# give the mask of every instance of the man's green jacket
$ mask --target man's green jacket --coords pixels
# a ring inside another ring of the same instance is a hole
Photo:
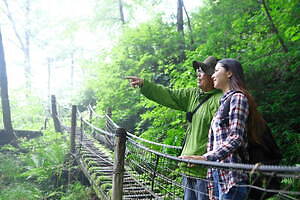
[[[207,95],[211,95],[211,97],[201,105],[201,106],[193,116],[192,123],[188,123],[188,127],[186,131],[186,138],[181,155],[203,155],[206,151],[209,130],[212,119],[219,106],[219,101],[223,94],[220,90],[214,89],[205,93],[198,88],[176,89],[170,89],[150,82],[144,79],[144,83],[141,89],[141,93],[147,98],[167,107],[174,109],[179,110],[186,112],[192,112]],[[201,176],[201,177],[206,175],[206,170],[204,169],[200,170],[199,166],[192,168],[186,168],[185,172],[190,175],[197,176]]]

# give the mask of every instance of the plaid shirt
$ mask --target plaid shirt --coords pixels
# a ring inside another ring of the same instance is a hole
[[[236,93],[232,95],[233,91],[234,90],[230,90],[221,98],[220,103],[221,104],[218,110],[211,123],[211,126],[208,137],[207,153],[203,155],[207,160],[212,161],[218,161],[222,163],[241,163],[242,160],[236,150],[241,147],[241,151],[248,156],[246,152],[247,141],[246,128],[246,123],[248,118],[249,112],[249,106],[247,97],[241,93]],[[247,175],[241,172],[217,169],[209,169],[207,176],[210,181],[208,185],[208,189],[210,190],[210,194],[213,194],[213,183],[212,170],[217,170],[219,175],[219,179],[221,183],[222,192],[226,193],[235,185],[240,182],[247,180]],[[229,124],[221,124],[221,116],[226,100],[231,96],[229,116]],[[209,196],[213,199],[215,198]]]

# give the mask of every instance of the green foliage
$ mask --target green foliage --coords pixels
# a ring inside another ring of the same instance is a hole
[[[1,184],[10,183],[11,181],[15,181],[17,178],[15,175],[20,173],[21,172],[20,167],[19,169],[20,163],[18,162],[16,162],[16,158],[15,156],[10,154],[6,155],[7,154],[0,153],[0,161],[1,159],[0,168],[0,182]],[[4,146],[3,150],[8,148]]]
[[[39,130],[43,125],[44,120],[46,115],[44,102],[38,97],[33,95],[29,96],[25,96],[25,90],[23,89],[17,89],[12,91],[10,95],[10,104],[12,123],[14,129]],[[3,125],[2,106],[0,109],[1,116],[0,114],[0,121],[1,121],[0,125],[3,129]]]
[[[90,198],[91,190],[87,187],[84,186],[78,182],[75,182],[69,186],[69,188],[66,193],[62,196],[61,200],[77,200],[88,199]]]
[[[58,183],[62,181],[63,178],[62,171],[69,166],[66,161],[66,157],[69,147],[68,137],[65,135],[51,131],[45,131],[43,136],[29,140],[23,139],[20,142],[21,148],[23,148],[25,153],[21,152],[13,146],[9,145],[2,146],[0,149],[0,199],[12,200],[19,199],[29,200],[48,199],[88,199],[91,194],[91,190],[77,182],[71,184],[67,187]]]
[[[42,192],[35,186],[30,183],[17,183],[19,184],[9,185],[11,186],[1,190],[0,191],[0,199],[11,200],[37,200],[42,198]]]
[[[299,136],[300,128],[299,107],[300,81],[299,77],[300,51],[299,1],[295,0],[284,1],[276,0],[266,1],[268,9],[273,21],[268,18],[264,8],[260,1],[244,0],[238,4],[233,0],[216,1],[208,0],[198,11],[191,14],[194,44],[186,46],[185,59],[181,64],[179,60],[179,39],[176,29],[176,25],[171,21],[164,21],[162,15],[157,15],[155,19],[133,28],[125,28],[118,42],[112,49],[95,61],[87,63],[89,70],[93,72],[93,76],[87,83],[87,89],[93,98],[97,99],[96,108],[97,112],[102,113],[110,106],[113,112],[113,119],[120,125],[146,139],[173,145],[180,145],[186,128],[184,114],[158,105],[141,97],[140,93],[135,89],[130,88],[128,82],[122,78],[127,75],[135,75],[145,78],[172,88],[196,87],[196,80],[191,64],[193,60],[204,60],[207,56],[212,55],[221,58],[231,57],[240,60],[243,65],[248,86],[256,100],[262,113],[270,125],[277,141],[283,151],[284,159],[282,164],[293,165],[299,162]],[[280,37],[287,48],[288,52],[284,51],[280,41]],[[154,149],[162,151],[164,150],[154,145],[148,145]],[[278,33],[273,30],[272,23],[277,27]],[[185,34],[187,40],[189,35]],[[176,154],[176,152],[166,152]]]
[[[43,137],[35,139],[30,140],[25,143],[23,141],[22,146],[31,149],[31,154],[25,154],[23,158],[22,158],[28,169],[21,175],[29,179],[33,179],[39,181],[37,182],[42,182],[50,179],[54,175],[59,176],[63,167],[65,156],[67,152],[68,148],[68,143],[63,134],[50,132],[45,131]]]

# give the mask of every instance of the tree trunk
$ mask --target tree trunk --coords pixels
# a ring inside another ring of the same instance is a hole
[[[184,60],[185,56],[184,51],[185,47],[184,34],[183,11],[183,0],[178,0],[177,3],[177,30],[179,34],[179,62],[182,62]]]
[[[187,18],[188,26],[190,33],[190,38],[191,46],[193,46],[194,42],[193,33],[191,23],[190,18],[186,9],[183,3],[183,7]]]
[[[125,21],[123,9],[123,5],[122,0],[119,0],[119,5],[120,19],[123,25],[125,24]]]
[[[7,78],[6,65],[4,55],[4,50],[2,40],[2,35],[0,30],[0,79],[1,99],[3,115],[3,122],[5,131],[1,134],[1,140],[0,144],[16,143],[16,137],[13,130],[11,119],[10,105],[9,101],[8,92],[8,82]]]
[[[53,60],[50,58],[47,59],[48,67],[48,79],[47,83],[48,89],[48,108],[50,114],[51,112],[51,68]]]
[[[26,24],[25,31],[25,44],[23,52],[24,52],[24,56],[25,62],[24,60],[25,66],[24,65],[26,82],[25,84],[28,91],[27,90],[27,94],[30,94],[31,88],[31,67],[30,50],[30,12],[30,0],[26,0],[25,11]]]
[[[265,0],[262,0],[262,4],[263,6],[267,16],[270,22],[271,27],[271,31],[276,34],[276,35],[281,46],[284,52],[287,53],[288,51],[288,49],[284,42],[284,41],[280,35],[278,30],[274,23],[274,22],[271,15],[270,16],[269,10],[266,4]]]
[[[54,122],[55,131],[58,132],[62,133],[62,130],[60,120],[59,121],[57,109],[56,99],[54,95],[51,96],[52,112],[53,123]]]
[[[74,83],[74,53],[72,53],[71,58],[71,78],[70,76],[71,84],[71,91],[73,92],[74,87],[73,89]]]

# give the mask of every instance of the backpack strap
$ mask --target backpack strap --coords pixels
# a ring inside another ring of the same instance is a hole
[[[247,160],[240,147],[236,150],[242,160],[243,163],[247,163],[254,164],[260,162],[264,164],[279,164],[279,162],[282,158],[282,155],[279,148],[276,143],[273,136],[272,135],[270,127],[266,124],[266,128],[263,133],[262,136],[262,144],[254,143],[250,143],[252,142],[248,140],[248,145],[247,149],[249,156],[250,161],[248,158]],[[229,123],[229,119],[230,103],[232,96],[236,93],[243,93],[240,91],[235,91],[226,99],[223,110],[221,114],[221,124],[225,124],[228,125]]]
[[[229,118],[230,104],[232,96],[237,93],[243,93],[240,91],[234,91],[226,100],[224,105],[223,110],[221,113],[221,124],[229,124]]]
[[[212,95],[213,94],[209,94],[203,99],[202,99],[198,106],[191,112],[187,112],[186,115],[186,119],[190,122],[192,122],[193,115],[194,115],[201,106],[201,105],[207,101]]]
[[[240,91],[234,91],[226,100],[224,105],[223,110],[221,114],[221,125],[224,124],[222,125],[227,125],[228,127],[229,123],[229,118],[230,104],[232,96],[237,93],[243,93]],[[242,163],[249,163],[249,162],[248,158],[247,160],[241,148],[238,148],[237,151],[237,153],[240,157],[242,161]]]
[[[192,122],[192,118],[193,116],[196,112],[201,106],[204,103],[214,94],[209,94],[203,99],[202,99],[198,106],[195,108],[193,112],[187,112],[186,114],[186,118],[190,123]],[[187,136],[187,134],[186,134],[182,142],[182,148],[179,155],[181,155],[183,148],[186,142]]]

